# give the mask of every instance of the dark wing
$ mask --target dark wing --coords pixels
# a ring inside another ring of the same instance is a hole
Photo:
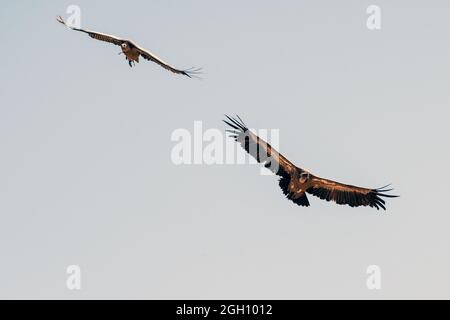
[[[114,36],[102,33],[87,30],[70,26],[65,22],[61,16],[58,16],[56,20],[65,26],[73,30],[82,32],[87,33],[90,37],[95,39],[98,40],[111,43],[117,45],[121,46],[120,45],[125,42],[129,42],[128,40],[119,38]]]
[[[161,59],[149,51],[142,48],[131,42],[131,43],[139,52],[141,56],[145,59],[156,63],[165,69],[174,73],[184,75],[189,77],[190,78],[194,77],[198,77],[197,75],[201,73],[201,69],[193,69],[193,68],[185,70],[177,69],[165,62]]]
[[[237,115],[237,119],[225,115],[228,120],[222,120],[233,129],[226,131],[230,133],[230,137],[234,138],[248,153],[260,163],[264,163],[264,166],[280,177],[279,184],[287,198],[299,205],[306,206],[310,206],[306,196],[296,199],[292,198],[288,190],[288,186],[294,173],[301,170],[274,149],[266,142],[250,131],[241,119]]]
[[[385,201],[382,197],[394,198],[399,196],[385,194],[393,189],[386,189],[387,186],[376,189],[371,189],[348,185],[311,175],[310,177],[311,186],[305,191],[324,200],[335,202],[342,205],[346,204],[352,207],[365,206],[375,207],[378,211],[380,207],[385,210]]]

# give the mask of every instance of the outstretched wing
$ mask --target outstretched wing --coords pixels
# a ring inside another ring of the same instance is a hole
[[[355,186],[344,184],[312,175],[310,177],[311,186],[305,191],[324,200],[337,202],[335,203],[343,205],[347,204],[352,207],[365,206],[375,207],[378,211],[380,207],[385,210],[385,200],[381,197],[394,198],[399,196],[387,194],[385,193],[394,189],[386,189],[388,186],[380,188],[374,189],[363,188]]]
[[[279,184],[287,198],[299,205],[306,206],[310,206],[305,194],[303,197],[296,199],[292,198],[288,188],[291,178],[296,171],[302,171],[302,169],[298,168],[270,145],[258,136],[251,132],[240,118],[238,115],[236,119],[225,115],[228,120],[222,120],[233,129],[226,131],[230,133],[230,137],[234,138],[242,147],[247,152],[260,163],[263,163],[265,167],[269,169],[280,177]]]
[[[120,45],[125,42],[129,42],[128,40],[119,38],[114,36],[102,33],[87,30],[79,28],[76,28],[69,25],[65,22],[61,16],[58,16],[56,20],[65,26],[73,30],[78,31],[85,33],[87,33],[91,38],[102,41],[111,43],[117,45],[121,46]]]
[[[131,42],[131,43],[139,52],[141,56],[145,59],[156,63],[165,69],[174,73],[184,75],[189,77],[190,78],[194,77],[198,77],[197,75],[201,73],[201,69],[195,69],[193,68],[185,70],[178,69],[170,65],[158,57],[154,54],[147,50],[142,48]]]

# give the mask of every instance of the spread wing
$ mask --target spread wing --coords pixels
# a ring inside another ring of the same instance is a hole
[[[149,51],[138,46],[132,43],[136,48],[139,52],[141,56],[145,59],[156,63],[165,69],[174,73],[183,75],[187,76],[191,78],[200,74],[201,69],[193,69],[193,68],[185,70],[178,69],[170,65]]]
[[[376,189],[370,189],[344,184],[312,175],[310,177],[311,186],[305,191],[324,200],[333,201],[342,205],[346,204],[352,207],[365,206],[375,207],[378,211],[380,207],[386,211],[384,197],[391,198],[399,197],[395,195],[385,194],[393,189],[386,189],[388,186]]]
[[[77,28],[70,26],[65,22],[61,16],[58,16],[56,20],[65,26],[73,30],[82,32],[88,34],[91,38],[102,41],[111,43],[117,45],[121,46],[120,45],[125,42],[129,42],[128,40],[119,38],[114,36],[102,33],[92,31],[79,28]]]
[[[238,115],[236,119],[225,115],[228,120],[222,120],[233,129],[227,130],[232,138],[241,145],[243,149],[259,162],[264,164],[264,166],[280,177],[279,184],[285,195],[296,204],[304,206],[310,206],[306,196],[296,199],[292,198],[288,188],[288,186],[294,173],[299,171],[302,172],[302,169],[298,168],[270,145],[262,139],[250,131]]]

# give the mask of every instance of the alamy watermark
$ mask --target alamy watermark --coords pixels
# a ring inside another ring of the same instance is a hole
[[[242,149],[240,143],[236,141],[222,130],[211,128],[204,130],[202,121],[194,121],[193,130],[182,128],[174,130],[171,135],[171,141],[175,143],[171,151],[171,160],[174,165],[224,165],[247,164],[258,164],[257,160],[249,155],[246,151]],[[249,142],[249,152],[253,154],[258,154],[259,158],[264,159],[268,157],[263,163],[270,164],[272,172],[265,167],[261,167],[261,175],[272,175],[275,170],[273,166],[278,163],[271,158],[267,153],[250,139],[248,136]],[[268,143],[275,149],[279,149],[279,129],[261,129],[257,130],[249,129],[258,137]]]
[[[367,7],[366,12],[369,15],[366,22],[366,25],[369,30],[380,30],[381,28],[381,9],[379,6],[375,5],[371,5]]]
[[[67,267],[66,272],[68,276],[66,280],[66,287],[70,290],[81,290],[81,268],[77,265],[71,265]]]
[[[371,265],[367,267],[366,273],[369,275],[366,281],[366,285],[369,290],[380,290],[381,288],[381,268],[377,265]]]
[[[81,8],[77,5],[69,5],[66,10],[66,13],[68,16],[66,20],[66,24],[71,27],[76,28],[81,28]]]

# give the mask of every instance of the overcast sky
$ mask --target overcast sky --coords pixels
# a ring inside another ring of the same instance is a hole
[[[236,1],[29,1],[2,2],[0,13],[1,64],[0,89],[0,298],[97,298],[192,299],[237,298],[270,299],[333,298],[450,298],[449,211],[448,207],[450,168],[449,128],[450,32],[449,1],[330,1]],[[222,122],[223,114],[239,114],[250,127],[279,130],[280,151],[294,163],[321,176],[365,187],[380,187],[391,182],[400,198],[387,200],[387,212],[337,205],[309,196],[311,207],[302,208],[285,199],[274,176],[261,176],[258,165],[175,165],[171,159],[173,131],[183,128],[194,134],[194,121],[202,121],[203,129],[226,129]],[[118,47],[90,39],[87,35],[68,30],[56,22],[55,15],[67,17],[66,8],[73,3],[81,8],[82,27],[130,38],[178,68],[203,67],[202,81],[172,74],[147,60],[130,69]],[[381,30],[368,30],[366,8],[374,3],[381,8]],[[72,264],[81,267],[81,290],[68,290],[66,268]],[[368,290],[366,268],[372,264],[381,267],[381,290]]]

